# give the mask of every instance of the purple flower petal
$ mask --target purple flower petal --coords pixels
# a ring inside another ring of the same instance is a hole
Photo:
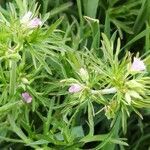
[[[29,21],[28,26],[28,28],[35,28],[42,25],[42,23],[40,19],[38,18],[33,18],[33,19]]]
[[[143,61],[138,58],[134,57],[133,63],[132,63],[131,67],[131,71],[142,71],[146,70],[146,67]]]
[[[68,90],[70,93],[76,93],[81,91],[82,89],[82,87],[78,84],[72,84]]]
[[[27,103],[31,103],[32,102],[32,98],[29,94],[28,92],[24,92],[23,94],[22,92],[22,96],[23,100]]]

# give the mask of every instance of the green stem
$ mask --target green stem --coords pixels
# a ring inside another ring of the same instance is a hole
[[[47,116],[46,122],[44,124],[44,135],[47,135],[49,132],[49,128],[51,123],[52,115],[53,108],[54,104],[54,99],[51,99],[49,107],[49,110]]]
[[[16,61],[14,60],[10,60],[10,83],[9,92],[12,97],[15,93],[16,91]]]
[[[99,90],[91,90],[92,94],[113,94],[117,92],[117,89],[115,87],[111,87],[113,88]]]

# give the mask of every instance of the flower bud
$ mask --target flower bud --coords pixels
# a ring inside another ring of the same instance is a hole
[[[82,67],[79,71],[79,74],[82,80],[84,81],[88,81],[89,79],[89,75],[87,71],[88,70],[86,70],[83,68]]]
[[[27,103],[31,103],[32,102],[32,98],[29,94],[28,92],[24,92],[23,94],[22,92],[22,97],[25,103],[26,102]]]
[[[29,81],[25,78],[20,79],[22,80],[22,83],[28,85],[29,83]]]

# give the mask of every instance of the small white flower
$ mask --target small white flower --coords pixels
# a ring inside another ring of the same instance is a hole
[[[20,20],[21,23],[24,24],[28,23],[32,18],[32,11],[31,13],[30,11],[26,13]]]
[[[132,71],[142,71],[146,70],[146,67],[143,61],[138,58],[134,57],[134,59],[130,69]]]

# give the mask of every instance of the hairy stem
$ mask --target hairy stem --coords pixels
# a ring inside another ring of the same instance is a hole
[[[94,94],[112,94],[117,92],[117,89],[114,87],[112,88],[99,90],[93,90],[91,91],[93,95]]]

